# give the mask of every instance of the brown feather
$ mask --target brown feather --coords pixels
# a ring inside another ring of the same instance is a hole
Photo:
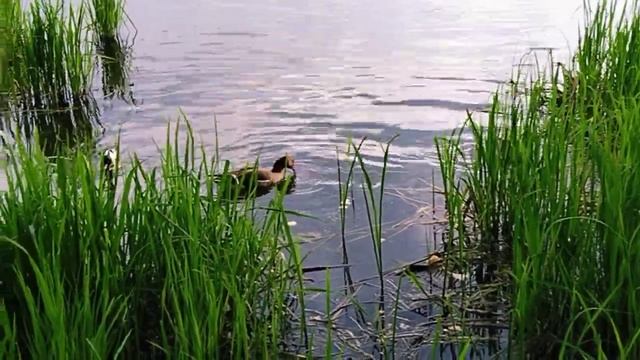
[[[255,176],[258,182],[258,187],[270,187],[277,185],[285,179],[287,169],[292,170],[295,177],[294,160],[293,156],[287,154],[275,161],[273,166],[271,169],[263,167],[259,168],[251,167],[247,167],[229,172],[237,181],[239,183],[247,184]]]

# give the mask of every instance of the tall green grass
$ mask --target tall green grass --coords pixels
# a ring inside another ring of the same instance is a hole
[[[134,155],[129,169],[118,175],[115,189],[105,183],[99,164],[79,149],[53,159],[46,157],[39,147],[28,149],[20,140],[10,152],[11,158],[7,171],[8,188],[0,197],[0,358],[126,358],[271,358],[278,354],[292,316],[287,304],[289,292],[303,293],[295,281],[301,273],[297,245],[288,229],[281,193],[277,191],[265,215],[258,217],[253,197],[238,202],[234,191],[224,191],[230,182],[228,176],[215,188],[212,174],[218,165],[217,160],[195,146],[190,128],[186,128],[186,140],[179,142],[182,133],[177,125],[173,133],[168,129],[160,167],[146,170]]]
[[[603,3],[593,10],[586,11],[587,18],[573,62],[565,65],[557,64],[551,56],[547,67],[535,73],[516,73],[514,83],[495,97],[486,124],[469,118],[466,130],[472,133],[474,142],[471,152],[465,152],[459,133],[452,138],[437,140],[450,220],[450,233],[462,241],[473,241],[485,251],[487,259],[504,258],[511,263],[512,351],[519,356],[527,354],[537,357],[558,356],[562,358],[589,357],[640,358],[640,302],[640,277],[635,266],[640,260],[640,101],[640,19],[637,0],[629,4]]]
[[[11,15],[14,20],[11,28],[12,50],[10,77],[13,81],[15,95],[20,98],[22,106],[27,109],[52,109],[56,110],[82,105],[85,98],[91,95],[90,88],[93,70],[91,45],[88,38],[89,34],[86,30],[85,17],[86,8],[82,3],[76,7],[71,6],[65,7],[61,0],[37,0],[30,2],[27,9],[22,9],[20,1],[10,0],[13,4]]]
[[[5,1],[0,4],[0,97],[7,97],[8,95],[11,84],[9,76],[9,58],[12,51],[12,43],[10,25],[13,19],[13,3]]]
[[[1,99],[5,107],[10,109],[1,119],[4,129],[16,123],[24,134],[29,135],[37,128],[40,132],[40,140],[46,143],[47,154],[55,154],[56,148],[82,142],[92,142],[95,135],[92,129],[96,125],[100,126],[99,111],[91,89],[95,70],[95,55],[100,46],[93,46],[97,30],[92,27],[90,21],[95,15],[94,8],[85,1],[70,5],[61,0],[36,0],[25,3],[18,0],[6,0],[0,7],[0,17],[3,23],[11,24],[0,36],[3,45],[0,50],[0,93],[6,94]],[[129,83],[126,74],[129,64],[120,52],[120,46],[118,42],[110,54],[115,60],[108,64],[108,81],[102,85],[109,88]]]
[[[91,19],[94,31],[100,42],[107,41],[111,39],[115,39],[119,37],[119,31],[120,27],[123,23],[125,15],[125,0],[90,0],[91,6]]]
[[[83,1],[71,5],[62,0],[33,0],[23,7],[22,2],[18,0],[5,0],[0,7],[0,25],[4,26],[1,38],[0,63],[6,71],[2,76],[0,83],[10,86],[14,95],[20,99],[21,106],[26,109],[59,109],[86,105],[86,99],[91,96],[91,85],[94,72],[94,50],[98,50],[106,56],[115,58],[117,54],[123,53],[118,31],[125,15],[123,0],[99,0]],[[111,66],[110,73],[118,71]],[[114,64],[123,65],[123,61],[118,61]]]

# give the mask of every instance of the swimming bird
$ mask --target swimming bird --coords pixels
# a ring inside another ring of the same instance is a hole
[[[103,170],[105,171],[106,179],[112,183],[113,183],[113,178],[116,167],[117,159],[118,158],[117,153],[115,149],[110,148],[110,149],[105,150],[103,154],[102,159]]]
[[[243,168],[229,172],[229,175],[235,185],[240,185],[247,191],[253,184],[255,178],[255,185],[259,193],[263,193],[265,190],[269,191],[272,187],[284,184],[290,173],[294,182],[296,177],[295,166],[295,160],[293,156],[289,154],[288,153],[276,160],[271,168],[247,166]],[[217,180],[221,179],[222,175],[215,175]]]

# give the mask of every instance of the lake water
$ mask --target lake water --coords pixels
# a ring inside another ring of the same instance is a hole
[[[167,120],[176,118],[179,107],[187,114],[199,139],[213,153],[215,146],[214,113],[218,123],[218,139],[222,157],[238,165],[259,157],[266,166],[286,152],[295,154],[298,179],[296,191],[285,199],[289,209],[313,215],[315,219],[295,219],[294,232],[305,240],[306,265],[339,264],[342,260],[339,230],[336,148],[343,152],[350,137],[358,140],[367,135],[371,140],[364,148],[365,159],[376,179],[382,163],[381,143],[398,134],[391,148],[384,212],[383,256],[385,269],[425,256],[433,248],[429,226],[412,225],[421,208],[432,206],[431,179],[439,180],[433,136],[444,135],[464,121],[466,109],[481,110],[501,82],[509,79],[514,65],[529,48],[554,47],[560,59],[575,47],[582,13],[582,0],[538,0],[452,1],[434,0],[364,1],[235,0],[221,1],[199,0],[130,0],[126,9],[137,29],[133,53],[132,87],[138,103],[135,107],[119,100],[101,103],[105,133],[100,145],[110,146],[120,130],[122,151],[135,151],[151,166],[160,160],[156,145],[164,141]],[[350,263],[355,281],[376,273],[362,197],[357,195],[347,218]],[[332,279],[341,284],[342,273],[336,270]]]

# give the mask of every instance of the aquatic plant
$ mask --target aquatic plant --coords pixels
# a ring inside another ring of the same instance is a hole
[[[119,29],[123,22],[125,15],[125,0],[90,0],[91,8],[92,9],[91,13],[92,27],[99,40],[99,43],[113,39],[119,38]]]
[[[338,162],[338,180],[340,193],[339,213],[340,217],[343,264],[348,265],[348,256],[345,233],[346,227],[346,212],[348,196],[354,185],[352,183],[355,176],[356,165],[358,165],[362,175],[360,188],[362,192],[367,218],[368,230],[372,246],[378,284],[378,295],[375,301],[375,307],[373,323],[373,335],[375,342],[375,347],[379,347],[382,356],[386,358],[394,357],[395,327],[390,335],[387,326],[388,308],[385,306],[390,297],[385,293],[386,281],[383,266],[383,254],[382,250],[383,234],[383,202],[385,190],[385,182],[389,157],[389,149],[395,137],[388,141],[382,149],[383,155],[383,166],[380,173],[379,185],[376,190],[370,169],[366,167],[361,150],[366,138],[357,145],[349,141],[347,154],[352,154],[346,179],[343,183],[341,170]],[[345,294],[350,297],[353,305],[357,310],[358,320],[363,323],[367,322],[365,312],[361,310],[362,306],[353,295],[354,289],[350,269],[344,268]],[[395,323],[397,312],[397,302],[392,317]]]
[[[84,22],[86,9],[83,4],[73,7],[64,8],[62,0],[37,0],[31,2],[27,11],[22,11],[19,1],[15,1],[15,19],[13,29],[13,55],[9,69],[14,85],[14,91],[25,107],[39,109],[57,109],[80,106],[84,98],[91,95],[90,88],[93,70],[90,44]]]
[[[268,209],[259,217],[252,196],[239,203],[233,196],[222,197],[218,194],[234,194],[229,191],[215,191],[212,174],[218,163],[195,145],[190,127],[186,128],[186,139],[179,143],[182,134],[177,124],[173,133],[168,129],[160,167],[146,170],[134,154],[126,171],[117,174],[115,188],[104,182],[100,165],[81,149],[69,150],[65,155],[50,159],[37,147],[29,149],[19,139],[11,151],[7,174],[8,188],[0,200],[0,358],[16,358],[18,354],[27,358],[134,358],[160,356],[206,358],[269,358],[278,353],[291,316],[290,293],[301,294],[301,274],[297,245],[289,231],[280,191],[276,193]],[[230,181],[222,181],[218,186],[227,187]]]
[[[535,73],[517,72],[513,82],[495,96],[486,122],[477,121],[470,115],[465,129],[456,132],[453,137],[437,139],[450,223],[450,236],[459,244],[481,248],[496,274],[501,265],[508,265],[512,280],[508,287],[511,300],[511,351],[519,356],[599,357],[636,358],[640,356],[640,314],[638,302],[640,279],[634,266],[640,259],[640,151],[636,143],[640,135],[640,107],[637,98],[640,93],[640,20],[637,1],[627,4],[603,3],[594,10],[586,10],[587,22],[572,62],[565,65],[556,63],[551,55],[546,69],[535,69]],[[474,142],[469,152],[462,144],[461,132],[471,131]]]
[[[8,96],[11,83],[9,75],[9,59],[12,48],[12,34],[10,25],[13,19],[13,12],[14,6],[12,2],[8,1],[4,1],[0,6],[0,97],[4,97]]]
[[[6,107],[10,109],[1,120],[3,129],[18,123],[21,132],[29,137],[35,127],[41,130],[41,140],[51,144],[68,140],[75,142],[91,141],[94,134],[86,130],[99,123],[98,118],[99,112],[91,91],[91,87],[94,70],[92,45],[90,41],[90,33],[86,25],[86,6],[82,3],[76,6],[68,6],[61,0],[34,0],[24,9],[20,1],[10,0],[0,9],[3,18],[9,18],[12,25],[3,37],[9,45],[6,73]],[[78,127],[81,131],[75,131]]]

